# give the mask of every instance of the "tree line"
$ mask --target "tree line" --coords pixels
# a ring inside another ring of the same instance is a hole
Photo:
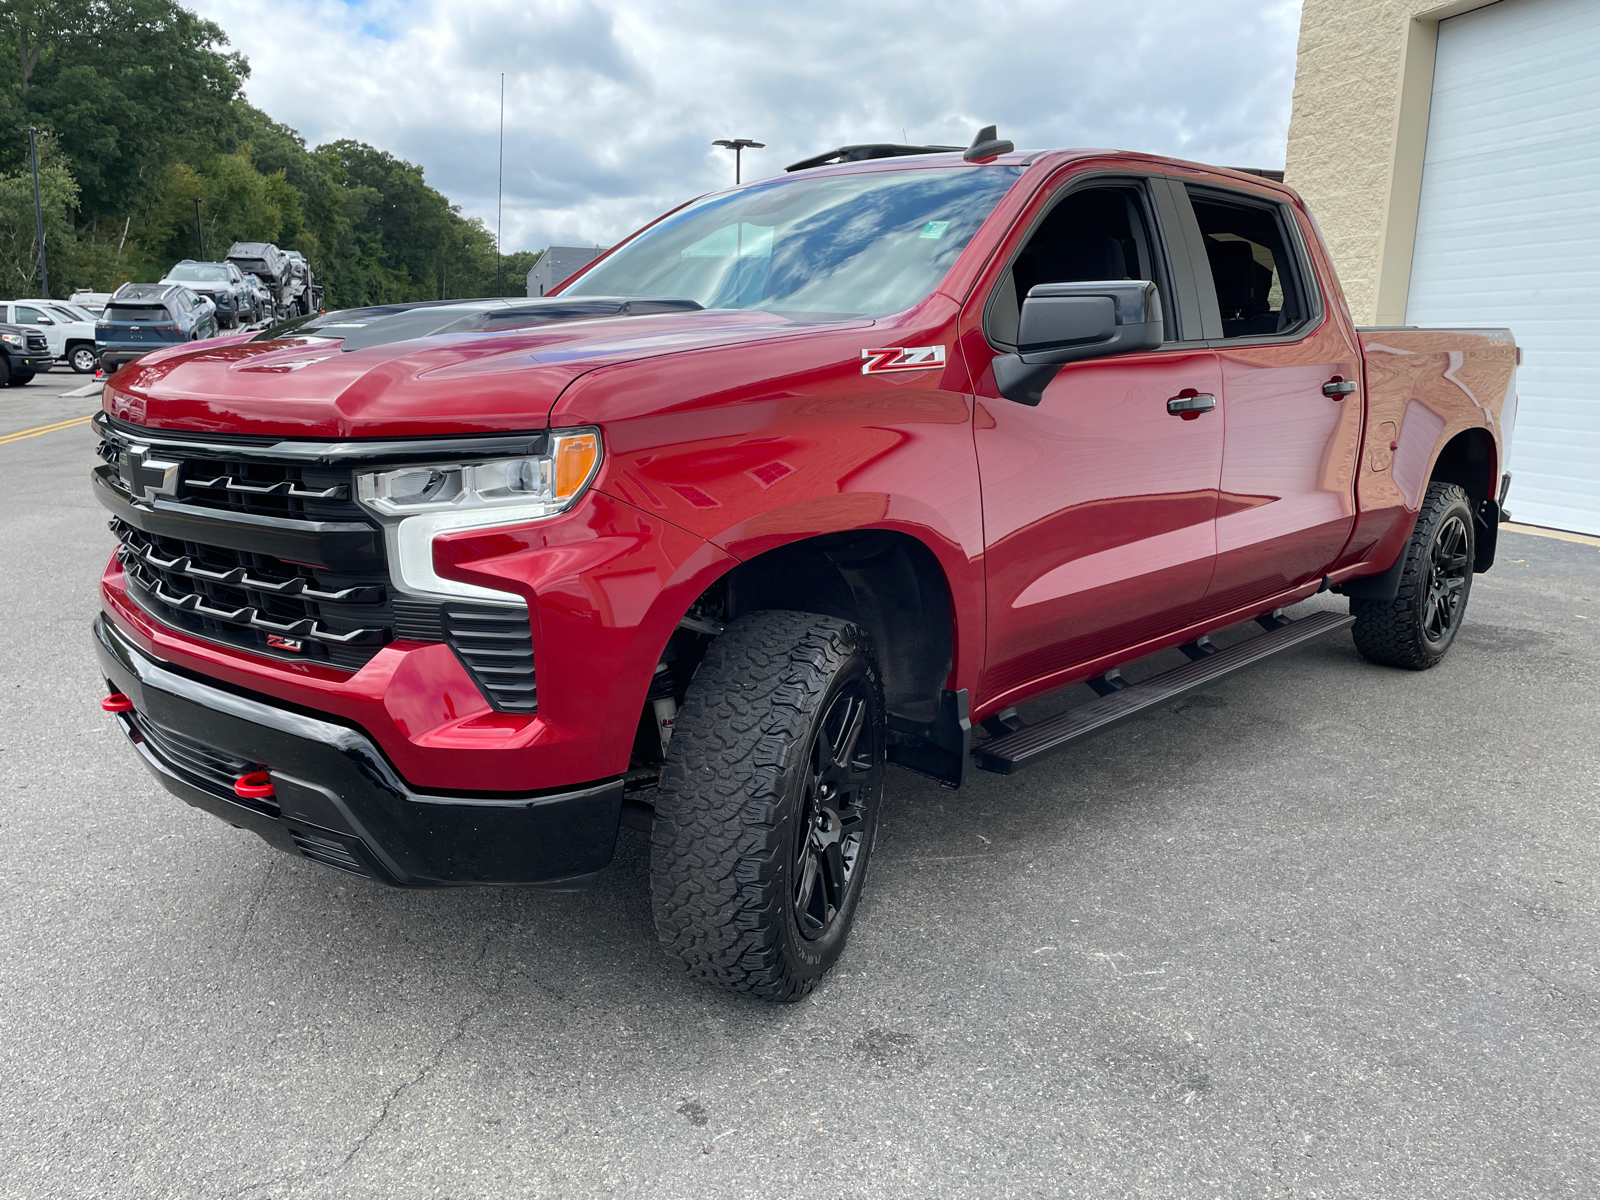
[[[41,277],[27,126],[38,128],[39,182],[51,293],[63,298],[79,287],[106,292],[123,282],[157,280],[175,261],[198,257],[201,230],[208,258],[220,258],[233,241],[264,241],[299,250],[311,261],[330,308],[376,303],[519,293],[537,255],[526,251],[498,260],[494,233],[425,183],[422,168],[364,143],[344,139],[309,149],[301,135],[249,104],[240,92],[251,68],[220,27],[170,0],[0,0],[0,296],[38,296]]]

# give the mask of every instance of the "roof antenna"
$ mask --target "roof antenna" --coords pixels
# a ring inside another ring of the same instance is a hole
[[[967,161],[980,161],[1013,151],[1015,147],[1012,141],[998,139],[996,125],[989,125],[980,129],[970,146],[964,151],[963,158]]]

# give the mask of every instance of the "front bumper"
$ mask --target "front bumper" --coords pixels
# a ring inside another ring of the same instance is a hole
[[[94,623],[96,650],[110,688],[130,698],[134,710],[116,717],[150,771],[172,794],[241,828],[250,829],[276,848],[397,886],[518,884],[570,889],[587,888],[612,856],[621,814],[623,789],[621,779],[531,796],[452,795],[414,792],[398,775],[373,743],[359,731],[201,682],[143,653],[102,615]],[[226,786],[226,775],[242,766],[269,770],[276,794],[269,800],[242,800]]]

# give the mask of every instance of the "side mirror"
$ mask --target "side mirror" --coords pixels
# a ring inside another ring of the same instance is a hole
[[[41,325],[53,326],[56,323],[54,319],[44,314],[40,314],[34,323]]]
[[[1017,353],[998,356],[991,362],[999,392],[1008,399],[1034,407],[1041,402],[1043,391],[1065,363],[1158,348],[1163,342],[1164,328],[1158,289],[1150,281],[1090,281],[1041,284],[1032,287],[1023,303],[1019,320]]]

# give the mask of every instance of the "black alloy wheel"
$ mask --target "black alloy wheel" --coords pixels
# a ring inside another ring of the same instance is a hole
[[[851,621],[810,613],[772,610],[744,614],[709,644],[679,708],[655,801],[651,864],[652,907],[660,940],[694,977],[769,1002],[790,1003],[806,996],[843,952],[861,898],[874,838],[887,758],[886,712],[880,674],[868,635]]]
[[[871,702],[864,681],[856,680],[835,695],[827,712],[818,724],[808,757],[803,806],[795,827],[791,896],[796,923],[802,936],[812,941],[825,937],[837,920],[863,859],[864,840],[872,825],[876,750],[867,720]]]
[[[1431,555],[1429,580],[1422,621],[1424,635],[1431,643],[1444,644],[1459,623],[1472,565],[1468,551],[1471,543],[1467,522],[1458,514],[1451,514],[1441,525],[1435,537]]]
[[[1351,633],[1359,652],[1371,662],[1414,670],[1430,669],[1444,657],[1460,628],[1469,598],[1475,563],[1475,520],[1469,497],[1459,485],[1432,482],[1425,493],[1415,528],[1402,554],[1402,568],[1396,595],[1389,599],[1351,598],[1351,612],[1357,619]]]

